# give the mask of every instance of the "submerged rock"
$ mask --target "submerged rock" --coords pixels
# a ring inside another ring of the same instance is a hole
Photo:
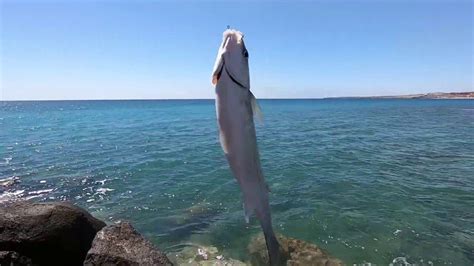
[[[34,203],[26,201],[21,201],[17,202],[0,204],[0,251],[13,251],[17,252],[26,258],[30,258],[32,263],[40,265],[82,265],[82,264],[97,231],[104,227],[105,223],[92,217],[88,212],[78,207],[68,203],[63,202],[47,203]],[[17,255],[9,253],[11,258]]]
[[[294,266],[298,265],[327,266],[339,266],[344,265],[340,260],[330,257],[326,252],[315,245],[304,241],[279,235],[278,238],[286,264],[282,265]],[[260,234],[252,240],[248,247],[250,255],[250,260],[252,265],[268,265],[268,255],[265,240],[263,234]]]
[[[33,266],[36,264],[33,264],[30,258],[23,256],[17,252],[13,251],[0,251],[0,265],[6,265],[10,266],[19,265],[24,265]]]
[[[107,226],[97,233],[95,238],[84,262],[84,265],[169,265],[173,265],[166,256],[149,241],[144,238],[127,222],[123,222],[116,225]]]
[[[244,262],[229,258],[227,258],[220,254],[217,248],[212,246],[206,246],[195,245],[191,246],[186,246],[182,251],[170,254],[169,256],[175,265],[203,266],[244,266],[249,265]]]

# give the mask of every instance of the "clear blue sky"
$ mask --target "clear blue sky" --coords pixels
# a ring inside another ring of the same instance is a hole
[[[406,94],[437,91],[473,91],[473,1],[404,1],[355,1],[255,2],[251,1],[219,2],[107,1],[25,1],[1,0],[1,99],[101,99],[174,98],[214,98],[214,90],[210,83],[210,76],[223,30],[229,25],[244,32],[250,59],[252,89],[258,98],[285,98]]]

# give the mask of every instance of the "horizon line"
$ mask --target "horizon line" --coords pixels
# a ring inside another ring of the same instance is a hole
[[[411,94],[391,95],[381,95],[359,96],[339,96],[317,97],[289,97],[291,98],[283,97],[274,97],[276,98],[268,97],[258,98],[258,100],[311,100],[334,99],[344,99],[351,98],[355,99],[360,98],[377,98],[381,99],[386,98],[395,98],[410,99],[405,97],[414,96],[418,96],[436,94],[463,94],[467,93],[474,94],[474,91],[459,91],[455,92],[440,92],[418,93]],[[111,98],[106,98],[86,99],[81,99],[0,99],[0,102],[31,102],[54,101],[161,101],[192,100],[215,100],[215,98],[119,98],[115,99]]]

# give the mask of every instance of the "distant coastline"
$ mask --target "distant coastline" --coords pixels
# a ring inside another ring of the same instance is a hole
[[[389,96],[344,96],[322,97],[294,98],[257,98],[260,100],[314,100],[337,99],[474,99],[474,90],[469,92],[440,92],[420,94],[397,95]],[[214,101],[214,98],[146,98],[114,99],[101,98],[97,99],[21,99],[17,100],[7,99],[9,100],[0,99],[0,103],[13,102],[66,102],[70,101],[74,102],[89,101],[98,101],[96,102],[105,101],[201,101],[199,100],[208,101]]]
[[[343,97],[333,97],[336,98],[349,98],[372,99],[474,99],[474,91],[470,91],[472,92],[447,92],[449,93],[440,92],[420,94],[399,95],[391,96],[375,96]]]

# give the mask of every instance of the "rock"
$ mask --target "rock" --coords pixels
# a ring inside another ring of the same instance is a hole
[[[36,264],[33,264],[30,258],[21,255],[17,252],[13,251],[0,251],[0,265],[16,266],[25,265],[32,266]]]
[[[339,260],[331,257],[324,251],[315,245],[304,241],[279,235],[277,237],[281,247],[281,251],[285,261],[287,262],[282,265],[294,266],[298,265],[327,266],[340,266],[345,265]],[[268,255],[265,240],[262,233],[252,240],[248,247],[250,255],[250,260],[252,265],[268,265]]]
[[[104,227],[105,223],[92,217],[89,213],[78,207],[68,203],[63,202],[51,203],[35,203],[23,201],[0,204],[0,251],[14,251],[26,257],[30,258],[33,263],[40,265],[82,265],[88,250],[97,231]]]
[[[168,258],[149,241],[144,238],[127,222],[123,222],[116,225],[111,225],[104,228],[98,232],[92,244],[92,247],[87,254],[84,264],[89,266],[94,265],[172,265]]]

